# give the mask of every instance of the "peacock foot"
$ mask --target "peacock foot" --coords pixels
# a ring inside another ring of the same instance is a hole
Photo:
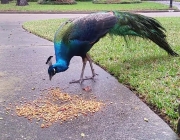
[[[95,83],[94,77],[99,74],[95,74],[92,76],[87,77],[89,76],[87,76],[86,75],[84,80],[89,80],[90,79],[94,81]]]
[[[74,81],[69,82],[70,84],[74,83],[78,83],[83,84],[81,83],[85,80],[90,80],[90,79],[94,81],[95,83],[94,77],[96,76],[91,76],[93,77],[86,77],[82,79],[76,80],[72,80]],[[96,75],[97,75],[97,74],[96,73]]]
[[[83,84],[81,83],[85,80],[84,79],[80,79],[78,80],[71,80],[73,81],[69,82],[70,84],[74,83],[78,83]]]

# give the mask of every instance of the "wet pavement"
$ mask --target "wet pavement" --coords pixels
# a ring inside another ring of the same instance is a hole
[[[1,14],[0,17],[0,92],[0,139],[3,140],[79,140],[83,139],[88,140],[179,140],[178,136],[173,131],[169,126],[146,105],[133,93],[127,88],[118,82],[116,79],[99,67],[95,66],[96,73],[100,74],[95,78],[97,82],[89,81],[85,81],[82,85],[76,84],[68,84],[73,79],[78,79],[80,75],[82,64],[80,57],[74,57],[71,62],[69,69],[67,71],[54,76],[52,81],[49,81],[47,71],[48,66],[45,63],[48,57],[54,54],[53,43],[38,37],[22,29],[22,25],[24,21],[55,18],[82,16],[84,15],[44,15],[14,14],[13,15]],[[96,113],[94,115],[82,116],[62,124],[56,123],[48,128],[41,128],[35,121],[31,122],[24,118],[15,116],[11,116],[11,114],[7,114],[2,105],[13,102],[19,102],[22,97],[32,100],[39,96],[40,96],[41,90],[46,89],[51,87],[58,87],[71,94],[76,95],[84,95],[91,94],[97,97],[97,99],[103,101],[107,104],[103,110]],[[81,89],[89,85],[92,89],[92,92],[87,92]],[[86,69],[85,75],[91,75],[89,65]],[[143,120],[147,117],[148,121]],[[113,104],[108,104],[110,101]],[[85,136],[82,137],[82,132]]]

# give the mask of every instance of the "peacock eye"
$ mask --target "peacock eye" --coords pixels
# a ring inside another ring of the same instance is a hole
[[[55,68],[54,67],[53,69],[54,75],[56,72]]]

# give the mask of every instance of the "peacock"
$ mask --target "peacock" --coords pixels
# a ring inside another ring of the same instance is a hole
[[[86,16],[68,20],[63,23],[56,32],[54,38],[54,47],[56,59],[56,63],[52,65],[52,60],[50,59],[54,56],[50,56],[45,64],[49,64],[48,72],[50,80],[57,73],[66,71],[69,67],[70,61],[73,56],[81,56],[83,64],[81,75],[79,80],[75,80],[69,83],[81,83],[85,80],[92,79],[97,75],[93,69],[92,60],[88,52],[93,46],[96,43],[107,34],[113,35],[122,36],[126,38],[126,36],[131,36],[144,38],[152,41],[167,52],[170,56],[179,56],[175,51],[174,52],[166,40],[165,29],[156,19],[138,14],[128,12],[108,11],[100,12],[90,14]],[[90,77],[83,78],[85,67],[88,60],[89,62],[92,73],[92,76]]]

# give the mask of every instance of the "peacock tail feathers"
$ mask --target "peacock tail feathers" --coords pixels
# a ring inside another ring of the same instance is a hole
[[[165,30],[162,26],[156,19],[149,17],[144,16],[139,14],[135,14],[126,12],[120,12],[114,11],[114,14],[117,18],[117,22],[115,25],[109,32],[110,35],[115,35],[124,36],[125,38],[125,40],[127,43],[126,36],[138,36],[147,39],[149,39],[155,43],[160,47],[165,50],[170,54],[175,56],[179,55],[173,51],[168,43],[166,39]]]
[[[127,36],[125,35],[132,36],[138,36],[144,38],[146,38],[154,34],[160,35],[162,37],[166,37],[166,35],[164,33],[165,30],[158,21],[153,18],[144,16],[142,15],[125,12],[120,12],[114,11],[114,14],[117,18],[117,22],[113,28],[109,31],[110,34],[122,36]]]

